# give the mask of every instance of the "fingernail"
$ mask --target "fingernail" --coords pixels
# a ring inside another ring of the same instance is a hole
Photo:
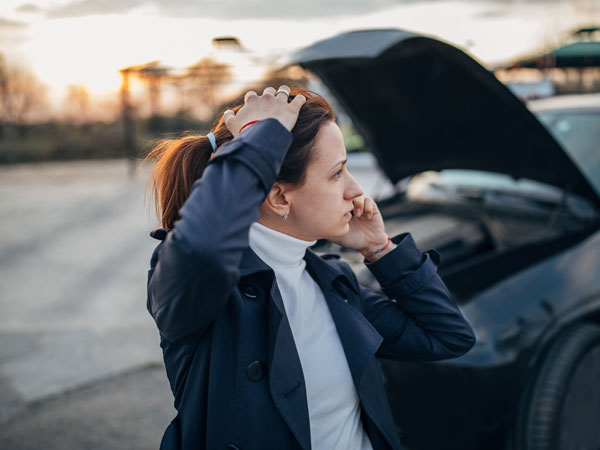
[[[355,211],[357,216],[360,216],[361,214],[361,209],[359,208],[358,207]]]

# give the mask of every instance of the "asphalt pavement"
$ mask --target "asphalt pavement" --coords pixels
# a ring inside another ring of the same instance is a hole
[[[146,205],[144,197],[148,171],[143,169],[132,179],[126,160],[52,163],[0,167],[0,344],[0,449],[157,449],[162,433],[174,414],[171,394],[162,363],[157,330],[145,307],[146,300],[145,285],[149,259],[156,242],[147,233],[157,225],[151,208]]]
[[[164,368],[160,366],[147,365],[53,396],[27,404],[0,426],[0,448],[4,450],[14,449],[25,450],[78,450],[85,449],[110,450],[121,449],[136,450],[157,449],[164,430],[174,415],[174,410],[168,406],[172,403],[172,396],[165,379]]]

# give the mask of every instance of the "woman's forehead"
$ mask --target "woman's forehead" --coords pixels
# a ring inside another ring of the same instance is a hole
[[[343,136],[341,131],[335,122],[332,121],[322,126],[315,139],[315,146],[314,144],[315,155],[314,162],[321,164],[333,166],[335,164],[346,159],[346,151]]]

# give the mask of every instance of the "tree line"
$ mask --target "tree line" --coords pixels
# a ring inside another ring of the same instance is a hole
[[[283,72],[265,71],[262,78],[255,80],[243,80],[244,75],[227,64],[207,56],[181,71],[163,65],[158,61],[136,66],[129,66],[120,70],[121,86],[111,99],[100,102],[91,95],[86,86],[75,84],[69,86],[59,108],[50,104],[48,87],[28,68],[17,64],[9,64],[0,53],[0,90],[2,97],[0,104],[0,163],[29,162],[34,161],[121,157],[140,158],[156,138],[169,137],[192,130],[202,133],[208,132],[218,111],[241,100],[243,93],[249,88],[262,86],[266,83],[304,85],[307,81],[305,74],[296,70],[287,70]],[[239,89],[230,89],[237,84]]]

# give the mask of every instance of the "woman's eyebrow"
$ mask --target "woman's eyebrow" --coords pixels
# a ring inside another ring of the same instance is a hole
[[[347,158],[338,162],[329,169],[329,171],[333,170],[336,167],[341,164],[342,164],[342,165],[347,163]]]

